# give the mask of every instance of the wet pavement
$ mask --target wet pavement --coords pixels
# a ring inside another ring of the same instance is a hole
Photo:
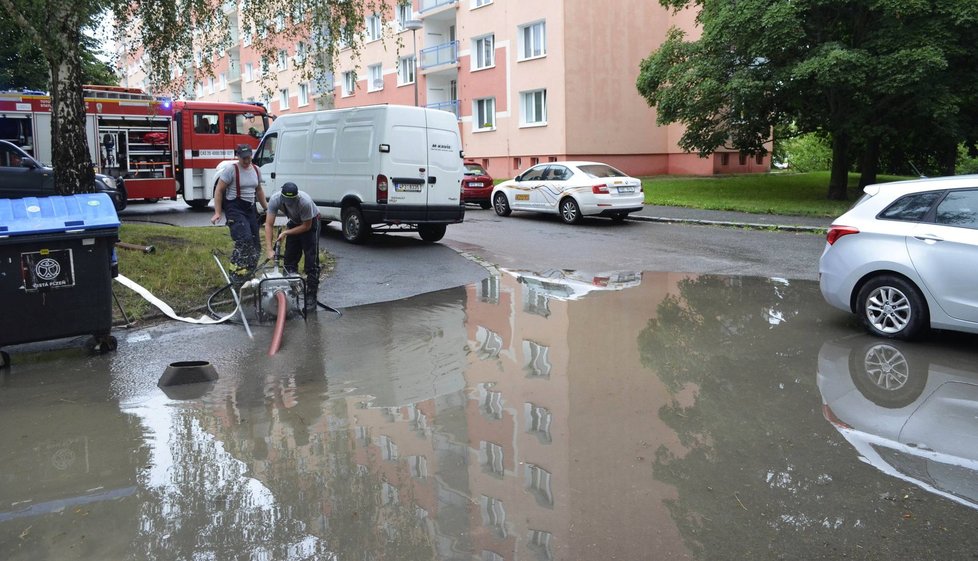
[[[342,318],[321,312],[305,325],[290,321],[281,353],[266,356],[272,326],[258,326],[251,344],[239,326],[190,327],[168,324],[121,334],[118,352],[92,357],[68,341],[62,350],[19,354],[0,386],[0,554],[3,559],[484,559],[969,559],[978,551],[978,374],[973,337],[942,334],[915,346],[865,337],[852,319],[823,305],[815,282],[758,278],[626,272],[598,273],[505,271],[472,286],[344,310]],[[161,390],[155,384],[171,362],[209,360],[221,376],[216,383]]]

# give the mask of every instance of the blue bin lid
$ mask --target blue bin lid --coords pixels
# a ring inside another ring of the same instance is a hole
[[[62,196],[38,197],[29,197],[17,199],[0,199],[0,237],[59,232],[113,228],[118,228],[120,222],[110,197],[104,193],[93,193]]]

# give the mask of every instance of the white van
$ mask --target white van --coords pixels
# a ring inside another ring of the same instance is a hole
[[[464,212],[460,194],[464,170],[459,131],[455,115],[445,111],[407,106],[379,105],[284,115],[277,118],[266,132],[255,154],[254,163],[260,167],[267,197],[272,195],[283,183],[292,182],[311,196],[320,209],[323,219],[340,221],[344,238],[351,243],[362,243],[374,231],[417,231],[424,241],[435,242],[443,238],[448,224],[463,222]]]

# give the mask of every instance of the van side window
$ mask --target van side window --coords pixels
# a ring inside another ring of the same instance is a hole
[[[276,133],[271,135],[266,135],[263,139],[255,154],[254,163],[259,166],[265,165],[274,161],[276,148],[278,141],[278,137]]]
[[[219,116],[216,114],[194,113],[194,132],[201,134],[216,134],[219,132],[218,127]]]

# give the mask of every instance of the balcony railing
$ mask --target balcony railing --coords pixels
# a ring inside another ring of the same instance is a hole
[[[458,53],[459,41],[453,41],[432,47],[425,48],[420,51],[421,61],[421,69],[425,69],[438,66],[445,64],[456,64],[458,61]]]
[[[453,113],[456,117],[456,119],[460,119],[460,104],[459,100],[450,100],[450,101],[430,103],[425,106],[428,108],[437,109]]]
[[[459,0],[422,0],[420,9],[420,13],[434,9],[443,6],[457,3]]]

